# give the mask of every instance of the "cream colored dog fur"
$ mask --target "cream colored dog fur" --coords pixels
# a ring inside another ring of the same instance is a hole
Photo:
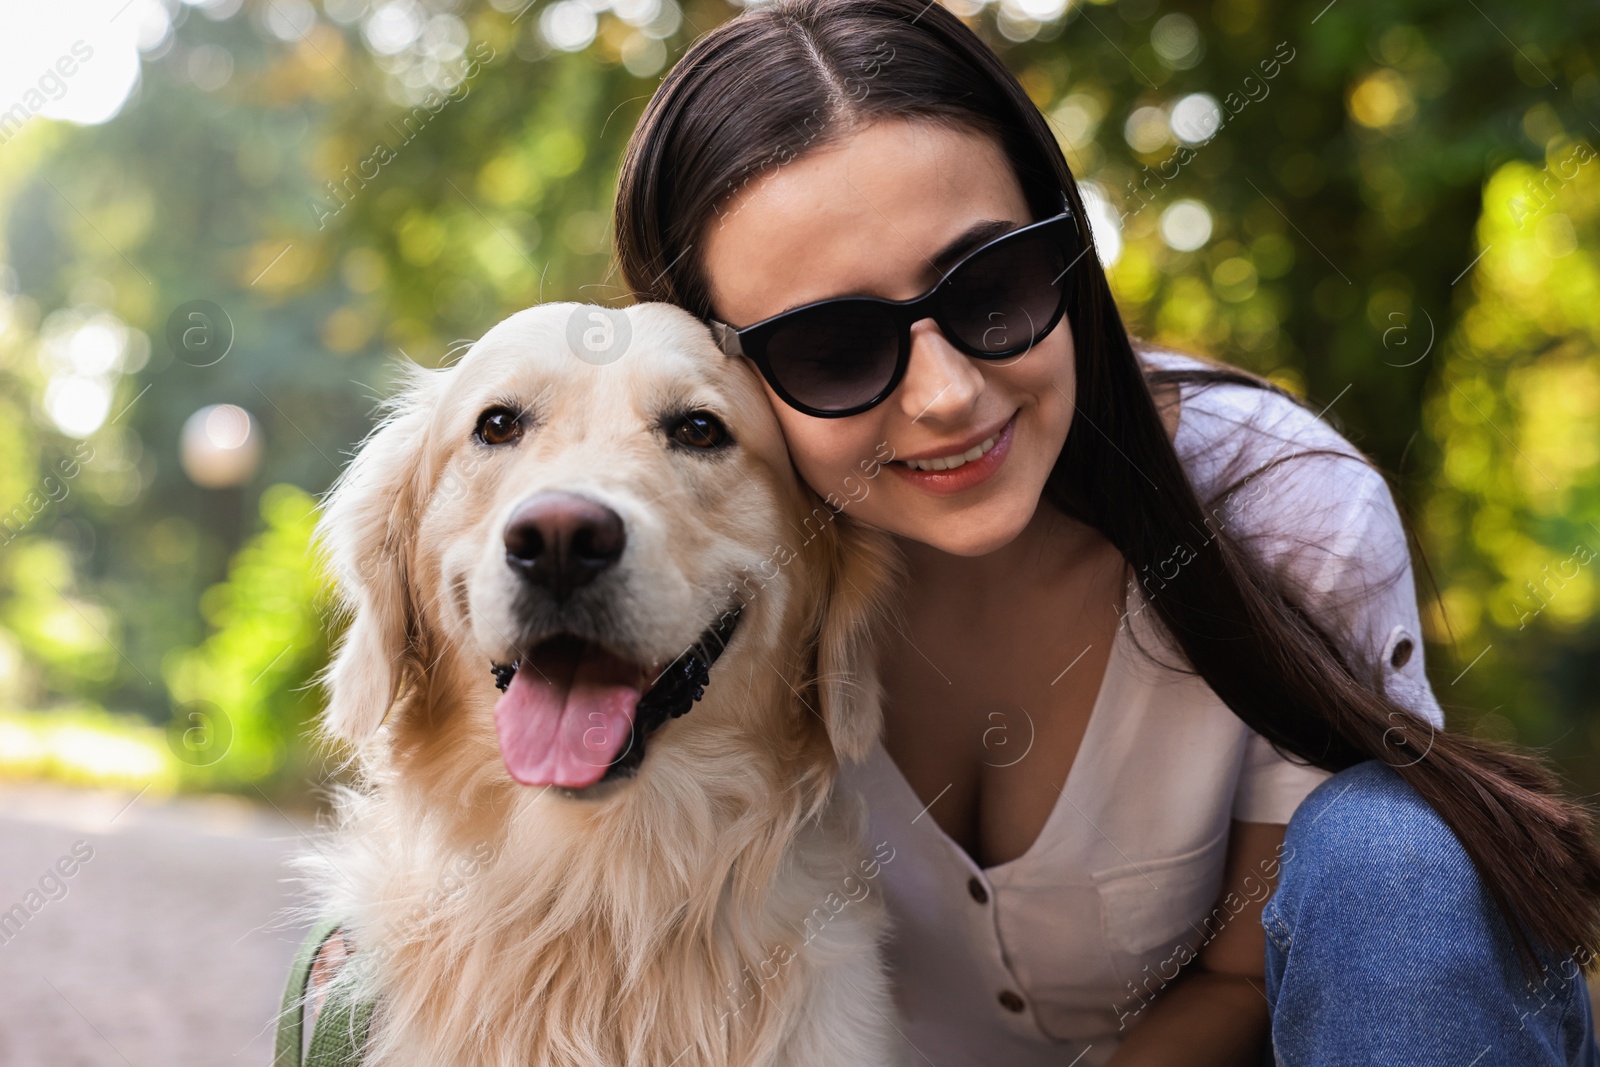
[[[877,947],[887,932],[876,875],[893,851],[862,839],[862,812],[834,791],[838,760],[861,758],[881,725],[869,632],[901,567],[886,537],[834,514],[796,478],[773,413],[752,369],[720,352],[697,319],[660,303],[626,308],[631,342],[613,363],[581,359],[569,342],[569,323],[593,309],[559,303],[526,309],[494,327],[453,367],[419,371],[329,495],[319,533],[351,621],[328,672],[324,734],[348,747],[358,784],[335,792],[336,828],[299,862],[313,899],[300,918],[339,917],[357,953],[323,990],[378,1000],[366,1062],[374,1067],[618,1067],[864,1067],[899,1062],[890,987]],[[737,600],[745,608],[701,700],[650,734],[637,775],[573,792],[514,781],[497,740],[492,662],[506,662],[538,634],[524,633],[502,531],[520,502],[546,490],[577,493],[610,507],[627,527],[622,559],[588,588],[611,647],[660,664],[676,656]],[[686,410],[714,412],[733,440],[716,450],[682,446],[663,427]],[[489,448],[474,435],[482,412],[497,405],[519,411],[525,429],[515,442]]]

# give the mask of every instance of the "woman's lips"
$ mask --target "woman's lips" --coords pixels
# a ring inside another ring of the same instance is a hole
[[[994,446],[979,459],[970,461],[952,470],[935,471],[914,469],[897,460],[887,464],[896,474],[919,488],[938,494],[952,494],[961,492],[983,483],[997,472],[1007,457],[1014,434],[1016,417],[1014,412],[1000,432]]]

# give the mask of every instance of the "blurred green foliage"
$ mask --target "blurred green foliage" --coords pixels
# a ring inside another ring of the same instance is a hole
[[[174,5],[174,31],[146,53],[137,94],[112,122],[84,129],[35,121],[0,152],[0,710],[109,708],[170,728],[174,780],[194,786],[296,789],[313,764],[304,740],[326,647],[324,595],[307,549],[312,506],[363,433],[400,357],[433,366],[508,312],[543,299],[623,300],[609,257],[609,218],[620,152],[665,63],[735,10],[720,0],[502,3],[329,0],[325,5],[249,3],[236,16],[211,19]],[[1572,563],[1579,546],[1600,547],[1600,301],[1597,297],[1600,8],[1348,0],[1294,7],[1248,1],[1084,3],[1051,18],[1048,3],[947,1],[1000,50],[1057,129],[1070,160],[1101,206],[1097,236],[1120,247],[1111,278],[1135,333],[1260,370],[1300,391],[1392,473],[1443,596],[1427,613],[1435,688],[1456,726],[1551,747],[1584,790],[1600,784],[1595,568]],[[259,468],[242,486],[202,488],[179,465],[181,428],[197,409],[220,402],[248,409],[266,446]],[[77,436],[60,430],[61,382],[76,339],[94,322],[119,339],[108,416]],[[168,318],[191,300],[213,301],[231,322],[232,349],[212,364],[170,346]],[[199,705],[215,706],[232,732],[214,763],[215,737],[188,724]]]
[[[327,594],[320,570],[310,565],[316,500],[296,486],[281,484],[268,488],[259,502],[263,528],[233,557],[225,581],[206,590],[199,605],[211,632],[198,648],[171,650],[162,667],[168,691],[181,710],[210,705],[224,712],[226,726],[205,726],[225,733],[191,738],[180,757],[193,783],[217,786],[233,781],[256,782],[278,773],[305,774],[309,768],[303,739],[318,708],[315,691],[305,684],[327,657],[324,629]]]

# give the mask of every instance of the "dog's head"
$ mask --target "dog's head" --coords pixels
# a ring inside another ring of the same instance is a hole
[[[569,795],[637,772],[649,733],[691,708],[720,652],[757,640],[809,656],[816,706],[837,755],[863,757],[880,724],[868,626],[894,562],[885,537],[838,517],[797,480],[774,415],[751,368],[719,351],[702,323],[675,307],[652,303],[620,310],[557,303],[527,309],[494,326],[453,367],[420,372],[333,489],[318,531],[352,621],[329,669],[325,732],[361,747],[396,712],[406,715],[404,695],[449,678],[467,714],[492,715],[506,769],[521,783],[556,785]]]

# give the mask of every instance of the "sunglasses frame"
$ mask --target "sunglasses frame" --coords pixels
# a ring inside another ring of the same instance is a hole
[[[1072,250],[1080,241],[1070,204],[1061,213],[1000,235],[968,252],[922,295],[899,301],[863,295],[832,297],[795,307],[740,329],[714,319],[706,319],[718,347],[728,356],[744,356],[752,360],[771,387],[786,404],[810,416],[822,418],[848,417],[871,409],[886,400],[900,384],[908,367],[911,349],[909,326],[922,319],[933,318],[947,342],[970,357],[988,360],[1006,359],[1024,353],[1053,331],[1065,314],[1071,290],[1064,286],[1052,318],[1033,340],[1001,351],[978,350],[962,341],[948,326],[941,303],[951,278],[976,258],[1008,243],[1039,234],[1061,235],[1064,253]],[[868,304],[885,309],[897,330],[899,342],[895,368],[886,385],[869,399],[846,409],[821,410],[798,400],[789,393],[774,374],[765,351],[769,339],[793,317],[826,305]],[[1062,272],[1062,276],[1083,257],[1081,251]]]

